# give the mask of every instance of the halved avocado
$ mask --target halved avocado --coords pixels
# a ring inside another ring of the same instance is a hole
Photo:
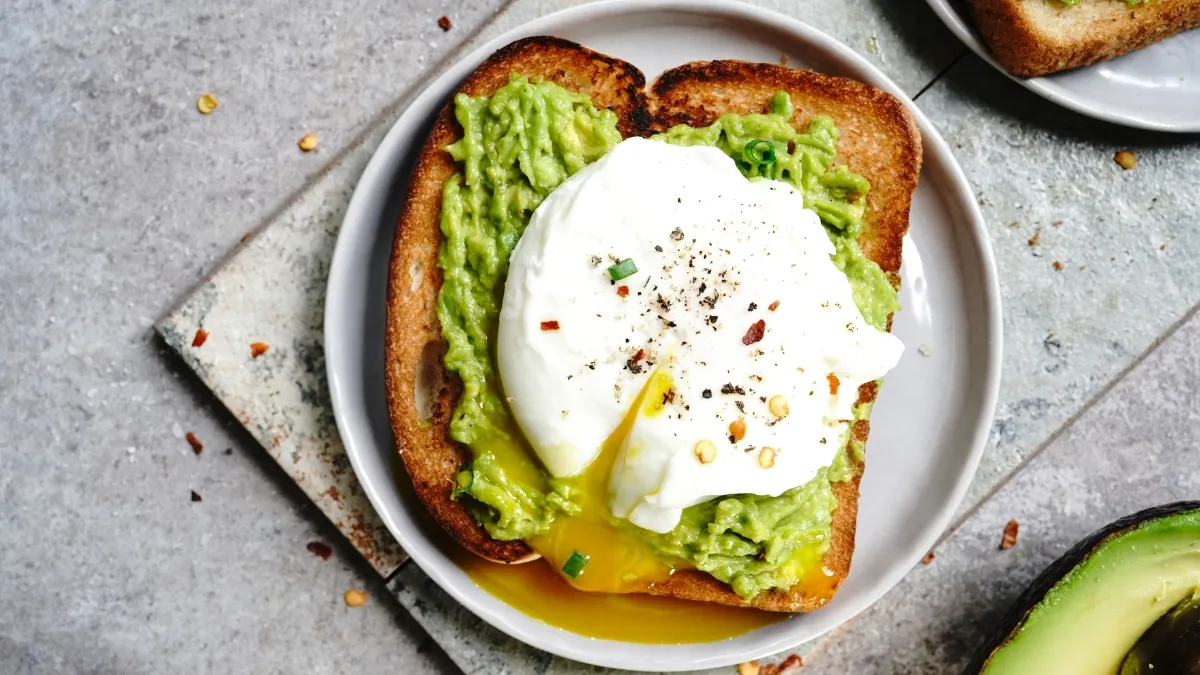
[[[1047,568],[1019,599],[998,634],[983,649],[970,671],[988,675],[1117,675],[1129,653],[1148,630],[1183,601],[1200,592],[1200,502],[1181,502],[1146,510],[1121,519],[1091,535]]]

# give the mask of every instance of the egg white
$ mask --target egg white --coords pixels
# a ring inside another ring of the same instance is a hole
[[[777,495],[810,480],[832,460],[848,427],[859,385],[880,378],[896,364],[904,347],[896,337],[867,325],[854,303],[848,278],[830,261],[834,248],[816,214],[804,208],[803,195],[783,182],[745,179],[727,156],[715,148],[675,146],[633,137],[556,189],[538,208],[512,256],[501,311],[497,350],[499,369],[511,411],[552,476],[574,476],[589,467],[654,375],[671,385],[640,405],[609,480],[612,512],[652,531],[669,532],[685,507],[727,494]],[[616,282],[607,268],[625,258],[634,260],[639,272]],[[767,405],[773,395],[785,398],[789,412],[780,419]],[[731,439],[730,423],[744,421],[745,437]],[[696,453],[702,440],[715,444],[716,453]],[[764,462],[764,448],[771,448],[772,461]],[[839,381],[833,395],[830,374]]]

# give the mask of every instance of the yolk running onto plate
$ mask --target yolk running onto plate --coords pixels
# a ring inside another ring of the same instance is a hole
[[[639,594],[612,594],[581,591],[568,584],[561,575],[541,561],[515,565],[502,565],[479,558],[451,542],[450,547],[459,565],[478,586],[506,604],[542,622],[588,637],[649,644],[682,644],[708,642],[734,637],[786,619],[788,615],[763,611]]]
[[[561,571],[575,551],[587,556],[588,560],[581,573],[568,583],[582,590],[606,593],[627,593],[642,590],[653,584],[667,581],[678,565],[664,560],[646,543],[614,527],[610,521],[609,494],[609,479],[622,445],[644,400],[648,404],[661,399],[661,393],[671,389],[670,376],[660,370],[650,377],[645,388],[621,423],[607,439],[599,456],[584,472],[571,481],[581,497],[581,514],[571,517],[561,517],[555,520],[547,534],[532,538],[527,542],[556,569]]]

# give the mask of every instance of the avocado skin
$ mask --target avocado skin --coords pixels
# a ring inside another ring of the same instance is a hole
[[[1120,669],[1120,675],[1200,675],[1200,596],[1193,596],[1178,605],[1145,632],[1127,656]]]
[[[1182,513],[1200,510],[1200,501],[1182,501],[1149,508],[1116,520],[1085,538],[1048,566],[1019,597],[995,630],[983,644],[964,673],[969,674],[981,673],[994,652],[1006,644],[1018,631],[1031,611],[1058,582],[1069,573],[1094,550],[1103,543],[1147,522]]]

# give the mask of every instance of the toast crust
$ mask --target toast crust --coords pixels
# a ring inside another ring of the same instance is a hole
[[[1179,32],[1200,26],[1200,0],[1154,0],[1131,7],[1122,0],[1085,0],[1074,6],[1066,6],[1050,0],[971,0],[970,4],[979,32],[999,62],[1017,77],[1033,77],[1089,65],[1149,46]]]
[[[728,61],[690,63],[663,73],[646,94],[644,75],[633,66],[558,38],[534,37],[511,43],[484,62],[458,90],[471,95],[487,95],[504,85],[512,72],[544,79],[590,95],[595,105],[616,111],[622,136],[645,136],[681,123],[699,126],[710,124],[722,113],[764,113],[773,93],[782,89],[791,95],[795,110],[793,121],[801,129],[815,113],[830,114],[841,133],[838,159],[872,183],[860,246],[898,288],[902,241],[921,164],[921,140],[913,117],[896,98],[852,80],[770,65]],[[539,557],[522,541],[494,541],[460,502],[450,499],[455,473],[470,460],[470,449],[449,439],[449,422],[461,385],[442,368],[443,344],[436,309],[442,274],[437,266],[442,186],[458,168],[443,148],[462,136],[450,101],[442,108],[418,158],[395,238],[390,270],[386,348],[386,377],[390,415],[403,463],[419,498],[431,515],[464,549],[497,562],[522,563]],[[803,590],[763,592],[748,602],[708,574],[693,570],[677,572],[668,582],[649,588],[647,593],[776,611],[809,611],[824,605],[848,573],[854,545],[858,490],[864,463],[856,460],[852,480],[832,484],[837,502],[825,566],[831,573],[827,592],[807,596]],[[865,443],[870,425],[864,419],[853,426],[853,438]],[[870,383],[859,389],[859,403],[874,401],[876,386]]]

